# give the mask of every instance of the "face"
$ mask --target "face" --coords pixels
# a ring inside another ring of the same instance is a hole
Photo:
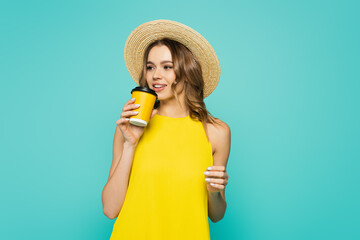
[[[171,85],[175,82],[176,76],[174,69],[174,66],[170,50],[165,46],[154,46],[150,51],[148,56],[146,68],[146,79],[148,86],[156,92],[159,100],[163,100],[170,99],[174,97],[174,95],[171,89]]]

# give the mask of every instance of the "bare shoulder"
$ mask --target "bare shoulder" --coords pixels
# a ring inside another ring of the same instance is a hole
[[[221,137],[220,138],[226,137],[224,138],[230,137],[231,132],[230,131],[230,127],[224,122],[219,119],[215,119],[215,123],[214,124],[210,123],[207,123],[207,127],[209,132],[210,133],[208,134],[215,138]]]
[[[210,141],[213,148],[213,152],[215,153],[216,151],[223,150],[229,148],[230,148],[231,134],[230,127],[224,122],[219,119],[215,119],[215,123],[207,123],[208,134],[209,140]]]

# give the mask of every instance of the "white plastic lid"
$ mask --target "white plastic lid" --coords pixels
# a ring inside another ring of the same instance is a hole
[[[141,119],[134,118],[130,118],[129,122],[134,125],[137,126],[143,127],[147,126],[147,122]]]

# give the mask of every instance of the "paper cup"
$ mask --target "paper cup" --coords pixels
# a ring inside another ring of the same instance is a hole
[[[137,126],[143,127],[147,126],[148,122],[149,122],[152,111],[154,107],[155,102],[157,98],[157,95],[155,91],[151,89],[144,87],[137,87],[133,89],[132,88],[131,94],[132,92],[132,98],[135,98],[135,103],[133,104],[138,104],[140,105],[139,109],[133,110],[138,112],[138,114],[130,117],[130,123]]]

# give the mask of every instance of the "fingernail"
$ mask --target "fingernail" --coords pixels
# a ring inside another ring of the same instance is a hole
[[[134,116],[135,115],[139,113],[137,111],[133,111]]]
[[[211,187],[212,186],[216,185],[214,183],[210,183]]]
[[[207,170],[212,170],[212,167],[208,167]]]
[[[140,104],[135,104],[136,107],[140,107]]]
[[[131,101],[135,100],[135,98],[132,98]]]
[[[209,182],[211,180],[209,178],[205,178],[205,181]]]
[[[206,171],[207,172],[204,172],[205,175],[209,175],[210,173]]]

